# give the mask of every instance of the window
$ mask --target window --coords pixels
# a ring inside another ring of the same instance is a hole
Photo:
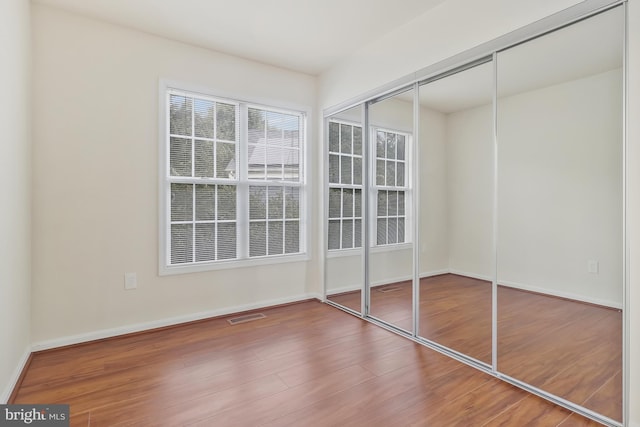
[[[363,176],[362,127],[348,123],[331,121],[329,125],[329,221],[328,244],[329,249],[339,249],[356,248],[362,246],[362,180]]]
[[[375,168],[376,177],[373,186],[377,196],[376,201],[376,239],[377,245],[404,243],[406,234],[405,230],[406,224],[406,196],[408,188],[406,184],[408,180],[406,174],[406,143],[409,135],[378,129],[375,132],[376,149]]]
[[[332,120],[328,124],[328,172],[329,178],[328,245],[329,250],[357,248],[362,246],[363,160],[362,139],[362,127],[348,122]],[[373,245],[380,246],[402,243],[406,242],[408,224],[406,218],[408,189],[408,148],[409,134],[374,128],[372,132],[372,141],[375,145],[374,177],[370,180],[370,186],[375,202],[375,219],[373,229],[376,237],[370,241]]]
[[[303,153],[305,137],[305,115],[299,112],[287,111],[172,89],[166,89],[166,131],[165,168],[162,186],[165,199],[163,207],[165,244],[162,250],[164,267],[210,266],[252,259],[281,257],[304,253],[302,216],[303,210]]]

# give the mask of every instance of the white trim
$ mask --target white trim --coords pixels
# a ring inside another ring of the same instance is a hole
[[[420,279],[425,278],[446,274],[451,273],[450,270],[446,269],[441,269],[443,270],[437,270],[420,273]]]
[[[463,276],[472,278],[482,280],[489,282],[492,282],[492,277],[479,274],[456,269],[449,269],[447,273]]]
[[[303,301],[309,299],[323,300],[319,293],[306,293],[297,296],[268,300],[256,303],[242,305],[189,314],[147,322],[106,329],[33,343],[31,350],[35,352],[70,345],[83,343],[105,338],[109,338],[131,333],[141,332],[163,327],[177,325],[184,323],[232,314],[245,311],[257,309],[267,308],[278,305]]]
[[[616,309],[622,310],[623,306],[621,303],[608,300],[587,297],[580,295],[567,292],[560,292],[544,288],[509,281],[499,280],[498,282],[498,286],[502,286],[534,292],[568,299],[581,302],[589,303]]]
[[[0,396],[0,404],[6,404],[15,388],[20,377],[24,369],[32,350],[28,345],[20,359],[18,364],[14,370],[3,392]]]
[[[327,292],[327,297],[337,294],[355,291],[359,291],[363,288],[362,284],[356,284],[332,289]],[[387,285],[397,282],[406,281],[412,280],[412,276],[403,276],[392,279],[383,281],[374,282],[370,286],[373,287]],[[445,269],[441,270],[437,270],[420,273],[420,278],[424,278],[436,276],[449,273],[449,270]]]
[[[210,262],[196,263],[181,265],[166,266],[160,271],[159,276],[165,276],[180,274],[197,273],[201,272],[239,268],[249,268],[258,266],[296,262],[307,262],[311,260],[310,253],[298,253],[300,254],[266,256],[235,260],[229,260]]]

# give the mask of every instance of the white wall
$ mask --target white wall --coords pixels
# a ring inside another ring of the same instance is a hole
[[[498,282],[527,287],[564,296],[617,307],[622,305],[622,160],[621,133],[622,80],[620,69],[502,99],[498,102],[498,187]],[[588,260],[599,261],[599,274],[588,273]]]
[[[0,4],[0,50],[3,56],[0,71],[0,92],[3,98],[0,104],[0,128],[2,132],[2,153],[0,157],[0,179],[3,183],[2,198],[0,205],[0,403],[6,403],[29,352],[31,340],[30,330],[31,246],[31,153],[29,112],[31,91],[29,87],[31,74],[30,59],[30,4],[28,0],[3,0]]]
[[[45,7],[36,4],[33,8],[34,68],[34,164],[33,339],[35,343],[139,324],[147,325],[172,318],[184,319],[258,305],[282,302],[306,296],[315,278],[307,271],[318,272],[312,261],[158,277],[158,88],[160,78],[180,81],[244,99],[259,99],[300,106],[315,106],[316,78],[201,49]],[[138,272],[138,289],[129,292],[122,289],[124,272]],[[312,192],[312,210],[318,210],[318,199]],[[309,145],[316,150],[313,139]]]
[[[493,242],[493,192],[494,170],[493,147],[493,112],[491,104],[448,114],[446,118],[447,212],[449,219],[448,227],[449,245],[448,259],[450,271],[457,273],[490,280],[493,275],[494,267]]]

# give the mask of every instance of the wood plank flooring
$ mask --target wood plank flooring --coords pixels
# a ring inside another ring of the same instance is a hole
[[[498,286],[498,368],[501,372],[593,410],[615,420],[622,420],[622,314],[619,310]],[[419,324],[421,336],[489,364],[491,363],[491,283],[458,275],[446,274],[422,279],[420,283],[420,315]],[[412,298],[411,282],[400,282],[373,288],[371,292],[371,315],[411,332]],[[330,297],[331,301],[359,310],[360,291]],[[385,288],[395,289],[384,293]]]
[[[597,424],[427,348],[320,302],[311,301],[262,311],[267,318],[232,326],[223,318],[215,319],[34,354],[14,403],[70,403],[72,426],[420,426],[593,426]]]

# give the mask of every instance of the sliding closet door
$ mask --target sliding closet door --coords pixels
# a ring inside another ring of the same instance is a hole
[[[325,291],[328,300],[356,312],[361,312],[364,283],[364,268],[363,235],[364,231],[363,214],[364,163],[363,104],[333,115],[326,119],[327,151],[327,207],[327,251],[325,269]]]
[[[623,234],[623,7],[618,7],[499,53],[497,57],[498,93],[497,118],[498,166],[498,349],[498,371],[520,381],[617,421],[622,421],[622,314],[624,277]]]
[[[420,167],[417,174],[420,184],[419,232],[420,236],[420,286],[419,335],[424,338],[488,365],[492,363],[492,279],[495,267],[493,245],[494,165],[493,110],[494,77],[493,62],[485,62],[420,85]]]
[[[412,172],[411,168],[414,138],[413,133],[413,104],[414,90],[409,90],[398,94],[371,102],[368,106],[368,128],[370,144],[369,205],[370,216],[369,229],[370,240],[368,262],[369,315],[405,331],[413,332],[413,235],[414,219],[412,213]]]

